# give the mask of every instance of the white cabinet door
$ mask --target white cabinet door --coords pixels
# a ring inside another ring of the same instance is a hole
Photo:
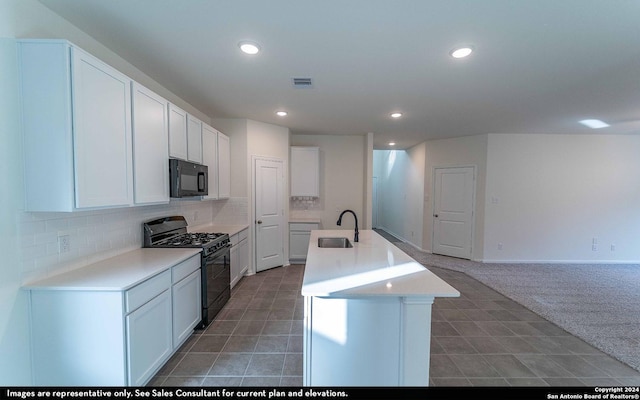
[[[232,245],[230,255],[231,288],[233,288],[247,272],[249,265],[249,252],[247,236],[248,236],[248,229],[245,229],[229,237]]]
[[[173,305],[173,347],[177,349],[192,333],[194,328],[202,320],[201,313],[202,308],[201,301],[201,270],[197,269],[188,276],[172,286]]]
[[[229,137],[221,133],[218,133],[218,198],[222,199],[230,197],[230,174],[231,170],[230,163],[230,141]]]
[[[175,158],[185,160],[188,158],[187,151],[187,112],[172,104],[169,104],[169,154],[171,158]]]
[[[249,251],[248,240],[245,238],[240,241],[238,252],[239,263],[239,267],[238,282],[244,275],[249,267]]]
[[[172,333],[172,315],[171,292],[168,289],[130,314],[126,318],[127,359],[128,363],[128,381],[130,386],[142,386],[151,378],[170,356],[173,350]]]
[[[290,166],[291,180],[290,195],[293,197],[319,197],[319,147],[307,147],[293,146],[291,149],[291,168]]]
[[[290,261],[305,261],[307,256],[309,244],[311,230],[319,229],[319,224],[315,223],[290,223],[290,236],[289,257]]]
[[[188,114],[187,117],[187,160],[196,163],[202,163],[202,122],[198,119]]]
[[[218,193],[218,132],[213,128],[203,123],[202,134],[203,164],[208,166],[208,175],[209,179],[208,184],[208,195],[203,197],[206,199],[218,199]]]
[[[168,110],[168,102],[163,98],[139,84],[134,82],[132,87],[133,93],[133,117],[134,187],[134,199],[136,204],[142,204],[165,203],[169,202],[169,167],[168,163],[169,155],[168,120],[167,116]]]
[[[133,201],[131,130],[131,99],[130,90],[131,80],[122,74],[81,50],[71,47],[72,55],[74,143],[74,159],[76,190],[76,208],[124,206],[131,205]]]
[[[131,137],[131,80],[114,69],[63,40],[24,39],[18,41],[23,130],[24,172],[26,190],[25,197],[27,211],[57,211],[68,212],[80,209],[130,206],[133,202],[132,148]]]
[[[230,281],[231,290],[237,284],[240,279],[239,273],[241,264],[238,255],[239,247],[238,234],[230,236],[230,240],[232,245],[230,252]]]
[[[290,233],[290,261],[299,261],[306,260],[307,255],[310,236],[310,232],[292,231]]]

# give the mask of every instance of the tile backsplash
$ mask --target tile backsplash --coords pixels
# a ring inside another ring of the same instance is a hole
[[[319,197],[308,197],[296,196],[294,197],[290,197],[290,210],[295,211],[317,211],[322,209],[322,204]]]
[[[248,220],[248,198],[232,198],[214,201],[172,200],[169,204],[68,213],[23,212],[17,215],[21,246],[23,282],[41,278],[70,270],[142,247],[142,222],[152,219],[170,215],[183,215],[190,226],[206,225],[211,223],[223,225],[234,224],[245,224]],[[64,239],[69,244],[65,247],[59,243]]]

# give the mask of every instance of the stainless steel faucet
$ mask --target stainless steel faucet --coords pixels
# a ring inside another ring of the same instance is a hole
[[[339,226],[341,226],[342,220],[343,215],[348,212],[352,214],[354,216],[355,224],[355,231],[354,242],[358,242],[359,240],[358,222],[357,217],[354,211],[347,209],[342,212],[339,217],[337,222],[335,223]]]

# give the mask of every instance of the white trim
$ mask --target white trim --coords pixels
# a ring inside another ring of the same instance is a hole
[[[609,264],[618,264],[629,265],[640,264],[640,260],[598,260],[594,259],[580,260],[533,260],[511,259],[503,260],[505,259],[484,259],[476,261],[478,262],[488,264],[488,263],[499,264],[586,264],[590,265]]]

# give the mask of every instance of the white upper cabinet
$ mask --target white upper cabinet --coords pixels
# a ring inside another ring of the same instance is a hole
[[[203,197],[204,199],[211,200],[218,199],[218,131],[206,124],[203,124],[202,134],[203,164],[208,166],[208,195]]]
[[[202,137],[203,123],[197,118],[176,106],[170,103],[169,108],[169,157],[176,158],[200,164],[203,164],[203,148]]]
[[[230,174],[231,170],[230,163],[230,138],[218,131],[218,198],[222,199],[230,197]]]
[[[129,206],[133,204],[132,141],[131,132],[131,80],[116,70],[64,40],[34,40],[18,40],[20,66],[26,189],[25,205],[26,211],[70,211],[86,209]]]
[[[319,147],[291,146],[291,166],[290,168],[291,178],[290,197],[319,197]]]
[[[187,160],[192,162],[202,164],[202,122],[194,116],[187,114]]]
[[[175,158],[185,160],[188,158],[187,151],[187,112],[172,104],[169,104],[169,154],[171,158]]]
[[[133,96],[133,140],[134,162],[134,199],[136,204],[144,204],[165,203],[169,202],[169,155],[168,148],[169,144],[168,131],[168,101],[134,81],[132,88]]]

